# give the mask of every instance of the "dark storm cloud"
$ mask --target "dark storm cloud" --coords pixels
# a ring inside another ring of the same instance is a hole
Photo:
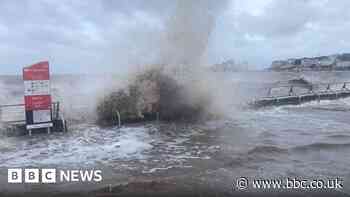
[[[107,72],[112,69],[119,70],[124,70],[131,65],[153,63],[164,48],[161,43],[162,36],[169,30],[169,22],[176,13],[177,2],[162,0],[135,0],[131,1],[123,0],[116,1],[112,0],[63,1],[45,0],[1,0],[0,5],[0,71],[7,72],[16,72],[24,65],[44,59],[50,60],[58,72],[91,72],[86,70]],[[350,1],[346,0],[259,0],[237,1],[231,0],[215,13],[215,17],[210,32],[210,36],[207,42],[200,50],[206,50],[207,64],[223,61],[229,58],[246,61],[259,66],[266,66],[273,60],[277,58],[287,58],[297,56],[307,56],[329,54],[339,52],[350,52],[350,12],[348,12]],[[201,24],[210,23],[211,18],[199,16],[194,20]],[[194,11],[189,13],[197,13],[201,8],[200,1],[192,1]],[[198,37],[189,36],[178,46],[186,46],[187,42]],[[214,7],[218,5],[218,1],[208,0],[209,7]],[[192,30],[184,25],[180,29]],[[192,53],[197,48],[190,48]],[[174,49],[167,47],[170,52]],[[190,16],[188,21],[194,18]]]

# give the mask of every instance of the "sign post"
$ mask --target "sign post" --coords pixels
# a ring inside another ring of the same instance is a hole
[[[50,79],[49,62],[39,62],[39,63],[23,68],[24,92],[26,123],[26,128],[29,132],[30,136],[32,129],[47,128],[49,133],[51,127],[53,127],[51,111],[52,106],[52,102],[50,92]]]

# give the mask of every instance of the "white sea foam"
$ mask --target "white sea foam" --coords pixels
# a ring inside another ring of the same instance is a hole
[[[151,139],[144,127],[115,129],[108,130],[95,127],[91,127],[81,131],[76,131],[72,134],[68,136],[61,135],[53,136],[34,136],[30,139],[27,137],[23,137],[17,140],[13,140],[13,138],[6,138],[2,140],[0,144],[6,142],[5,139],[12,139],[7,146],[16,147],[12,150],[4,151],[2,153],[0,166],[15,166],[38,165],[44,165],[81,164],[92,164],[98,161],[102,161],[108,159],[128,159],[135,158],[140,159],[144,158],[144,154],[141,154],[146,150],[152,148]]]

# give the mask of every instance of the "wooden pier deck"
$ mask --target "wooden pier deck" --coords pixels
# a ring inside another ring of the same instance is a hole
[[[311,85],[309,89],[305,92],[298,93],[293,90],[298,86],[293,85],[289,85],[272,87],[268,89],[268,96],[256,99],[250,104],[254,107],[258,108],[270,106],[293,105],[297,105],[313,101],[330,100],[335,100],[350,97],[350,89],[348,89],[350,82],[345,82],[341,83],[325,83],[315,84]],[[287,95],[283,95],[273,96],[271,92],[275,88],[286,88],[289,90]],[[326,87],[324,89],[321,87]],[[301,87],[304,88],[306,87]]]

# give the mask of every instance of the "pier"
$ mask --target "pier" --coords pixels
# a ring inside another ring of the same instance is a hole
[[[341,83],[325,83],[313,84],[309,87],[305,89],[305,86],[291,85],[276,86],[268,88],[267,92],[268,92],[266,97],[259,98],[254,100],[251,104],[254,108],[258,108],[270,106],[293,105],[297,105],[313,101],[330,100],[335,100],[350,97],[350,82],[343,82]],[[273,89],[284,89],[288,91],[287,94],[277,95],[273,95]],[[305,90],[303,91],[297,91],[294,89]]]

